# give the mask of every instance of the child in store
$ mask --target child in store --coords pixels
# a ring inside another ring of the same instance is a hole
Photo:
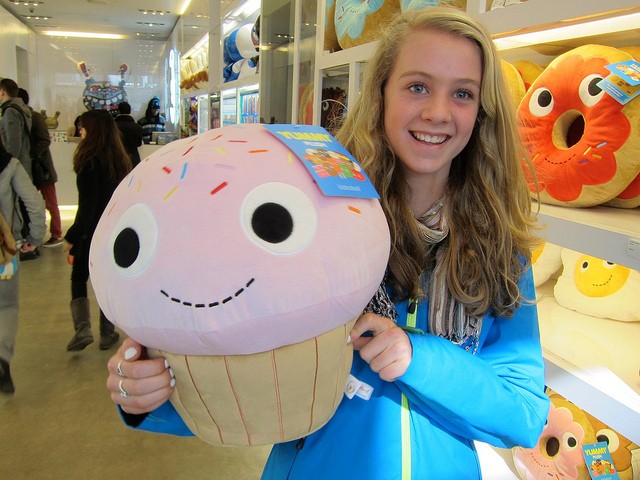
[[[544,393],[544,375],[530,258],[534,220],[520,162],[523,153],[518,140],[514,107],[510,105],[494,44],[485,29],[460,11],[444,8],[429,8],[400,15],[387,27],[369,64],[363,88],[336,137],[360,161],[379,192],[393,238],[386,286],[393,296],[398,314],[396,320],[372,314],[361,315],[348,337],[356,349],[351,374],[372,388],[371,398],[344,398],[333,418],[319,430],[300,440],[275,445],[264,469],[263,479],[467,479],[482,478],[473,440],[504,448],[535,445],[547,418],[549,400]],[[163,359],[145,360],[142,346],[128,338],[108,363],[107,387],[129,426],[157,432],[191,435],[168,401],[175,382]]]

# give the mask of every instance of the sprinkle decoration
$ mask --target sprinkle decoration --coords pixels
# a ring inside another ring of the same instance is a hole
[[[264,153],[269,151],[266,149],[258,149],[256,150],[249,150],[248,154],[249,153],[251,154],[260,153]]]
[[[190,147],[184,152],[182,156],[186,156],[194,147],[192,146]]]
[[[361,214],[361,210],[349,204],[348,209],[351,211],[358,214]]]
[[[162,169],[165,173],[170,174],[172,171],[169,167],[165,166],[163,166]]]
[[[180,180],[183,180],[186,174],[187,169],[188,165],[188,164],[186,161],[183,166],[182,172],[181,173]]]
[[[215,195],[217,193],[222,189],[228,185],[227,181],[223,182],[212,190],[210,193],[211,195]]]
[[[163,199],[163,201],[168,199],[177,191],[178,187],[176,186],[168,192]]]
[[[214,141],[222,137],[222,134],[220,134],[218,135],[210,140],[210,141]]]

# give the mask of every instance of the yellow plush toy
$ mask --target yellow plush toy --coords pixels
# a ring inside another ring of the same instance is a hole
[[[533,83],[540,75],[543,72],[544,68],[532,62],[524,60],[520,60],[513,63],[522,78],[526,90],[528,91],[530,87]]]
[[[546,242],[542,242],[538,247],[533,250],[532,255],[532,268],[534,276],[534,283],[536,287],[540,286],[546,282],[557,273],[561,271],[562,267],[561,251],[562,249],[560,246]]]
[[[508,62],[504,60],[501,60],[501,65],[505,82],[509,91],[509,95],[515,110],[517,109],[526,92],[525,84],[522,77],[514,64]]]
[[[561,254],[563,266],[563,271],[554,288],[554,295],[557,301],[562,307],[595,317],[612,319],[620,321],[640,321],[640,272],[608,261],[567,249],[562,249]]]

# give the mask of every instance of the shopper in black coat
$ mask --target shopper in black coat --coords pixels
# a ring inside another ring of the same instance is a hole
[[[125,148],[131,157],[132,164],[134,167],[141,161],[138,149],[138,147],[142,145],[143,131],[142,127],[137,123],[131,115],[131,108],[130,104],[126,102],[119,103],[119,113],[115,119],[116,124],[122,135],[122,138]]]
[[[33,183],[40,191],[45,201],[45,206],[50,215],[50,231],[51,237],[43,243],[43,247],[52,247],[62,245],[62,225],[55,184],[58,179],[50,149],[51,139],[48,128],[42,115],[29,106],[29,94],[24,88],[18,88],[18,95],[31,111],[32,124],[30,133],[31,147],[30,151],[32,162],[32,175]]]

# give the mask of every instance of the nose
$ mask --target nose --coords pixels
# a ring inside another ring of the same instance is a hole
[[[451,110],[448,96],[446,95],[437,93],[429,96],[425,99],[421,114],[421,119],[434,123],[443,123],[451,120]]]

